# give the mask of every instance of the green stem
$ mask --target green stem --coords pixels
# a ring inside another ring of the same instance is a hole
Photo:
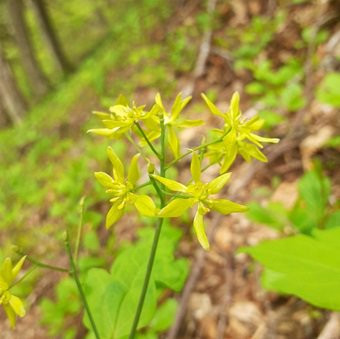
[[[145,276],[137,308],[132,326],[130,332],[129,339],[134,339],[137,329],[139,320],[142,312],[149,283],[152,272],[155,257],[161,232],[162,226],[165,218],[161,218],[158,223],[155,230],[152,246],[149,257]],[[161,153],[159,157],[160,163],[160,175],[164,178],[166,173],[165,162],[165,128],[164,121],[162,118],[160,122],[161,128]],[[159,196],[160,200],[160,206],[162,209],[165,205],[165,196],[160,188],[155,190]]]
[[[77,233],[75,246],[74,255],[74,260],[77,264],[79,250],[81,237],[83,224],[84,208],[84,203],[85,197],[82,197],[79,204],[80,206],[80,216]]]
[[[224,138],[230,131],[230,128],[224,135],[219,138],[213,141],[206,143],[200,145],[184,153],[177,158],[170,162],[166,167],[167,170],[169,168],[178,162],[185,157],[191,154],[196,151],[200,150],[217,143],[222,142]]]
[[[39,266],[35,266],[33,267],[20,278],[14,282],[14,283],[10,285],[9,289],[10,289],[17,285],[22,281],[28,277],[26,276],[28,276]]]
[[[16,250],[17,253],[23,256],[26,255],[26,259],[33,264],[41,268],[43,268],[50,269],[55,271],[69,273],[69,269],[52,265],[44,263],[24,253],[20,250]]]
[[[152,151],[157,157],[159,159],[160,159],[160,155],[157,150],[156,150],[151,142],[148,138],[144,131],[138,122],[135,122],[135,124],[142,135],[144,139],[145,140]]]
[[[84,292],[81,284],[80,281],[76,265],[73,257],[72,252],[70,245],[69,234],[67,230],[66,233],[65,245],[69,259],[70,264],[71,268],[71,272],[73,276],[75,281],[84,307],[88,316],[96,339],[100,339],[100,337],[93,317],[91,312]]]

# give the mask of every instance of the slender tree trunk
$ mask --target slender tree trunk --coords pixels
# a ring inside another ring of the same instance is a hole
[[[3,112],[0,113],[6,112],[9,119],[13,124],[20,124],[26,110],[26,104],[21,94],[18,89],[15,81],[13,75],[10,65],[4,57],[2,52],[0,48],[0,98],[3,108]],[[1,120],[6,120],[5,118]]]
[[[44,1],[45,0],[31,0],[32,5],[39,23],[46,42],[48,46],[50,51],[53,56],[59,70],[65,73],[67,73],[72,70],[72,66],[67,59],[61,45],[54,28],[52,22],[48,13],[48,9]]]
[[[44,95],[47,91],[49,86],[47,80],[42,72],[40,68],[37,60],[35,56],[30,38],[28,32],[26,28],[24,14],[24,5],[23,0],[7,0],[8,6],[9,15],[14,29],[15,36],[21,56],[22,64],[24,68],[33,93],[36,97],[40,97]]]

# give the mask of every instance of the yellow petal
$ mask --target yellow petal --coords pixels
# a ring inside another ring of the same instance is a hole
[[[151,217],[156,215],[156,207],[153,201],[149,196],[143,195],[136,195],[135,201],[134,204],[136,208],[140,214],[145,216],[149,216]]]
[[[9,300],[9,304],[14,311],[18,316],[23,317],[25,314],[26,313],[22,302],[21,299],[13,295],[12,294]]]
[[[11,328],[14,328],[16,323],[16,315],[14,311],[10,305],[9,304],[3,305],[3,306],[6,313],[7,317],[9,320]]]
[[[185,211],[191,207],[192,207],[196,200],[197,199],[191,198],[187,199],[183,198],[176,198],[170,202],[159,212],[159,216],[168,218],[169,217],[177,217],[182,216]]]
[[[195,232],[199,242],[203,248],[203,249],[208,250],[210,246],[209,243],[206,233],[204,228],[203,215],[201,214],[197,211],[195,215],[193,224]]]
[[[13,275],[13,279],[15,278],[21,269],[27,256],[23,256],[14,267],[12,270]]]
[[[191,165],[190,170],[191,168],[191,174],[194,181],[195,182],[197,183],[200,182],[201,172],[201,166],[199,157],[197,153],[193,153],[192,159],[191,161]]]
[[[164,185],[169,189],[173,191],[181,192],[185,192],[187,191],[187,187],[184,185],[180,183],[170,179],[164,178],[160,176],[156,175],[153,175],[151,176]]]

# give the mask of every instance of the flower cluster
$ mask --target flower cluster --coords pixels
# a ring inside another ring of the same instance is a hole
[[[202,120],[186,120],[181,113],[192,97],[183,98],[179,93],[169,111],[165,108],[160,95],[156,94],[155,101],[150,110],[146,110],[144,106],[129,105],[125,98],[120,97],[117,103],[110,108],[110,113],[96,112],[105,128],[89,130],[96,134],[118,138],[124,136],[127,132],[130,141],[133,136],[138,139],[138,144],[133,143],[152,169],[149,174],[150,180],[138,186],[136,185],[139,178],[138,154],[133,157],[126,178],[124,172],[124,167],[121,161],[110,147],[107,153],[113,167],[113,172],[112,176],[102,172],[95,172],[96,178],[111,196],[110,201],[112,205],[106,217],[106,227],[110,227],[124,215],[127,206],[134,206],[140,215],[164,218],[180,217],[187,210],[193,208],[194,212],[193,226],[198,239],[204,249],[208,249],[209,245],[204,224],[204,216],[211,211],[216,211],[223,214],[246,211],[246,207],[226,199],[221,199],[216,196],[227,183],[231,175],[228,170],[239,153],[247,162],[253,158],[263,161],[268,161],[261,151],[264,143],[277,143],[279,139],[262,137],[256,133],[261,127],[263,122],[258,116],[247,120],[242,115],[239,106],[239,95],[236,91],[232,97],[228,111],[223,113],[202,93],[203,98],[211,112],[223,119],[224,124],[221,129],[215,129],[218,135],[217,139],[211,142],[202,144],[182,154],[178,133],[180,129],[198,126],[202,124]],[[192,154],[191,167],[192,180],[186,185],[166,177],[166,170],[185,156]],[[210,182],[205,183],[201,181],[201,163],[207,155],[210,164],[220,163],[220,175]],[[161,203],[161,209],[157,208],[151,197],[144,194],[137,194],[139,187],[153,184]],[[144,147],[149,147],[158,160],[158,164],[148,157],[148,153],[144,151]],[[172,153],[173,160],[168,161],[168,152]]]
[[[251,161],[251,157],[263,162],[267,162],[266,156],[259,150],[263,148],[262,143],[278,143],[280,139],[262,137],[254,133],[262,127],[264,121],[256,115],[256,116],[249,120],[243,118],[239,106],[240,98],[238,92],[235,92],[232,97],[229,109],[227,112],[223,113],[203,94],[201,95],[212,113],[220,117],[224,120],[224,128],[214,130],[224,137],[221,142],[211,145],[209,151],[209,155],[213,163],[221,162],[221,166],[220,173],[225,173],[230,167],[235,160],[238,153],[247,161]]]
[[[22,257],[19,261],[14,267],[10,258],[6,258],[2,264],[0,271],[0,305],[2,305],[4,309],[12,327],[14,327],[16,323],[16,316],[23,317],[25,314],[25,310],[21,299],[16,296],[12,294],[10,290],[24,262],[26,257]]]

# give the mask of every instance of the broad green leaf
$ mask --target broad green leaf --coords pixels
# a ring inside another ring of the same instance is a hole
[[[176,300],[172,299],[168,299],[159,307],[155,316],[152,320],[150,324],[150,326],[153,330],[157,332],[161,332],[167,330],[171,325],[176,314],[178,304],[177,304]]]
[[[88,271],[85,283],[85,290],[88,303],[101,338],[106,339],[112,338],[115,329],[117,316],[119,311],[119,307],[126,291],[125,287],[119,282],[114,280],[112,276],[103,269],[94,268]],[[87,328],[92,329],[86,312],[84,318],[84,323]]]
[[[328,219],[326,220],[325,227],[326,228],[340,227],[340,211],[337,211],[329,215]]]
[[[186,199],[184,198],[176,198],[168,203],[159,213],[158,215],[161,217],[166,217],[164,218],[173,217],[178,217],[182,215],[186,210],[192,207],[196,200],[197,199],[191,198]]]
[[[300,195],[307,205],[307,207],[311,214],[313,214],[317,221],[323,216],[330,192],[330,183],[328,178],[323,176],[320,172],[320,174],[315,171],[312,171],[305,174],[299,181],[299,191]]]
[[[255,203],[248,204],[249,209],[247,212],[247,217],[251,220],[258,223],[266,225],[278,230],[283,230],[283,228],[289,224],[287,213],[289,213],[285,209],[281,203],[274,202],[270,202],[267,207],[263,207],[259,204],[254,202]]]
[[[340,296],[339,292],[340,280],[340,228],[325,230],[316,230],[313,237],[302,235],[298,235],[283,239],[266,241],[256,246],[244,248],[240,251],[250,254],[255,259],[265,266],[265,273],[263,277],[264,286],[269,289],[283,293],[296,295],[314,305],[325,308],[338,311],[340,310]]]

